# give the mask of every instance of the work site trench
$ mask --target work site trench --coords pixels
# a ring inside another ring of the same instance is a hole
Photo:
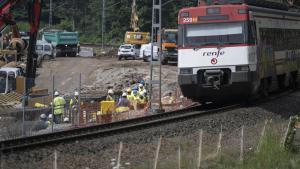
[[[105,55],[100,57],[84,58],[80,57],[74,58],[63,57],[44,61],[42,67],[38,68],[36,82],[37,87],[36,92],[42,92],[45,96],[38,98],[32,98],[28,100],[28,105],[25,109],[23,118],[22,98],[22,94],[13,93],[3,107],[0,106],[0,125],[2,126],[0,130],[0,140],[12,139],[18,137],[22,137],[53,132],[80,127],[107,123],[139,117],[147,115],[148,108],[148,104],[142,106],[136,105],[132,105],[131,110],[123,113],[116,113],[113,111],[105,113],[110,110],[101,110],[101,101],[105,100],[109,89],[113,89],[115,104],[116,104],[124,91],[125,92],[134,82],[137,86],[141,80],[145,80],[145,88],[149,93],[149,62],[145,62],[138,60],[127,60],[117,61],[117,58]],[[162,100],[165,111],[175,110],[192,105],[193,102],[185,98],[180,97],[181,95],[180,90],[177,84],[177,67],[173,65],[164,65],[162,68]],[[65,111],[62,119],[69,118],[67,122],[59,124],[50,123],[46,126],[40,122],[40,115],[44,114],[47,116],[53,112],[51,107],[52,97],[56,90],[66,100]],[[80,110],[80,114],[73,117],[70,111],[70,99],[74,98],[74,92],[80,92],[81,103]],[[152,106],[158,107],[159,97],[158,89],[156,86],[152,98],[154,98]]]

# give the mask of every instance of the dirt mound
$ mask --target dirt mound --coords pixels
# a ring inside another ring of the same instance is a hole
[[[55,75],[54,89],[59,91],[65,95],[72,95],[74,91],[79,88],[79,74],[81,73],[82,80],[81,87],[83,94],[91,96],[102,96],[106,94],[108,88],[112,87],[116,90],[122,90],[129,86],[131,80],[138,81],[142,79],[149,81],[150,73],[149,68],[149,64],[140,60],[125,60],[119,61],[115,58],[109,57],[111,58],[59,58],[50,61],[44,62],[43,67],[37,70],[39,75],[36,80],[37,87],[46,88],[52,91],[52,75]],[[173,90],[175,90],[177,85],[177,67],[173,66],[162,66],[162,92]]]

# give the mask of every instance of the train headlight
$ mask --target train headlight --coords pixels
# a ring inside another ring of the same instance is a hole
[[[191,68],[183,68],[181,69],[180,70],[180,74],[184,75],[193,74],[193,69]]]
[[[236,71],[249,71],[250,69],[248,65],[245,65],[241,66],[236,66]]]

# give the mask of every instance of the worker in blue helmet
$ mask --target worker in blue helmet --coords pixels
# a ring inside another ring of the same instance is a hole
[[[141,80],[140,83],[141,84],[144,86],[145,86],[145,81],[143,80]]]
[[[134,91],[138,91],[138,89],[139,91],[138,86],[137,87],[136,85],[132,87],[132,94],[133,92]]]
[[[138,93],[139,95],[138,90],[137,88],[137,90],[133,90],[132,93],[132,94],[134,98],[134,100],[137,100],[138,98]]]

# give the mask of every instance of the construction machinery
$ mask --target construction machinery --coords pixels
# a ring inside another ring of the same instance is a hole
[[[70,56],[75,57],[77,54],[77,46],[79,42],[78,39],[78,32],[71,32],[60,30],[50,30],[45,32],[44,31],[42,40],[45,42],[51,43],[54,48],[54,55],[55,57],[64,56]]]
[[[178,29],[163,29],[162,32],[162,53],[163,51],[162,60],[162,64],[173,63],[177,63],[178,57],[177,39],[178,35]]]
[[[125,39],[124,40],[125,44],[130,44],[137,45],[139,48],[142,44],[146,44],[150,43],[150,33],[148,32],[140,32],[139,26],[138,23],[139,19],[137,14],[136,1],[137,0],[133,0],[132,4],[131,21],[131,29],[134,31],[127,31],[125,35]]]
[[[10,86],[19,86],[14,84],[8,84],[11,83],[15,83],[17,78],[16,73],[10,76],[11,72],[23,72],[22,67],[19,67],[20,64],[13,64],[10,62],[18,62],[25,63],[25,72],[19,75],[24,75],[24,81],[26,92],[27,93],[34,87],[35,83],[36,72],[38,55],[36,54],[35,49],[41,14],[42,2],[41,0],[27,0],[28,17],[28,21],[30,26],[29,38],[29,42],[22,40],[16,23],[13,19],[13,15],[11,12],[11,8],[21,1],[17,0],[2,0],[0,3],[0,24],[1,36],[4,29],[8,26],[10,26],[12,33],[12,38],[9,42],[7,38],[2,41],[2,45],[6,47],[6,50],[0,50],[0,60],[2,57],[2,66],[7,67],[2,71],[5,81],[10,83],[5,83],[4,91],[8,93]],[[12,80],[6,80],[10,78],[15,78]]]

